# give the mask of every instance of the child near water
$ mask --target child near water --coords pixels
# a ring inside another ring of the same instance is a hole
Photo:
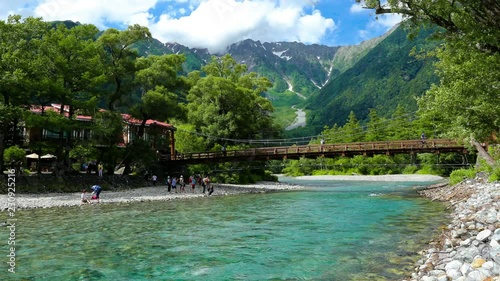
[[[83,189],[81,195],[81,205],[84,204],[90,204],[90,202],[88,198],[87,199],[86,189]]]

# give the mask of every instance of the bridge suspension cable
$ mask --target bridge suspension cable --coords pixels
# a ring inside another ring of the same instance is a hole
[[[334,138],[325,137],[325,135],[321,134],[313,135],[302,137],[287,138],[275,139],[243,139],[225,138],[188,130],[178,129],[179,131],[194,135],[201,136],[210,139],[238,144],[260,145],[265,146],[299,145],[308,144],[312,141],[319,141],[322,137],[326,141],[331,142],[335,140]],[[367,129],[367,125],[357,128],[359,132],[348,134],[343,134],[344,137],[352,137],[357,136],[371,132],[381,131],[386,129],[390,127],[390,124],[376,129]],[[410,112],[394,118],[383,119],[378,122],[373,123],[372,125],[377,125],[386,124],[391,121],[410,116],[414,116],[415,112]]]

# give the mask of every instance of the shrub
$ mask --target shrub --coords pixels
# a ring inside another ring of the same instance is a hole
[[[442,175],[443,173],[443,171],[433,165],[429,164],[425,164],[421,166],[420,170],[417,171],[416,174],[425,174],[438,175]]]
[[[464,179],[469,178],[474,178],[476,174],[475,170],[473,169],[457,169],[459,170],[454,170],[450,175],[449,179],[450,185],[454,185],[459,183],[463,181]]]
[[[15,145],[5,149],[4,154],[4,159],[3,159],[5,163],[9,163],[13,161],[17,162],[20,161],[24,161],[25,156],[26,154],[25,150],[21,148],[16,145]]]
[[[500,179],[500,167],[497,165],[493,170],[491,174],[490,175],[488,180],[491,182],[495,181],[499,181]]]
[[[413,174],[417,172],[418,171],[418,167],[415,165],[408,165],[410,166],[406,166],[403,170],[402,173],[405,174]]]

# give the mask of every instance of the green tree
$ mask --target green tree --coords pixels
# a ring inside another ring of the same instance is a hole
[[[2,37],[0,44],[0,155],[0,159],[3,159],[4,150],[7,145],[21,144],[20,129],[19,123],[21,120],[23,109],[28,107],[31,101],[30,92],[38,87],[33,87],[32,79],[37,77],[34,73],[40,70],[38,62],[40,57],[39,52],[39,47],[44,35],[48,29],[48,24],[36,18],[27,18],[22,20],[20,15],[14,15],[8,17],[7,21],[0,21],[0,33]],[[4,170],[3,161],[0,161],[0,171]]]
[[[369,120],[367,124],[367,128],[365,136],[365,141],[379,141],[384,140],[386,139],[385,124],[386,120],[382,118],[379,117],[376,110],[374,109],[370,109],[370,111],[368,115],[369,116]]]
[[[164,55],[162,56],[152,56],[145,58],[139,58],[136,62],[138,70],[136,73],[136,80],[141,89],[142,96],[141,101],[131,106],[131,112],[134,117],[142,120],[137,137],[142,138],[147,119],[155,119],[166,120],[177,117],[182,118],[184,114],[179,102],[182,99],[178,96],[184,96],[187,86],[183,78],[177,75],[182,69],[182,64],[185,60],[183,55]]]
[[[58,155],[64,155],[64,162],[68,168],[70,165],[70,152],[74,145],[74,141],[72,138],[72,132],[81,130],[87,125],[74,119],[77,112],[82,109],[92,109],[96,107],[98,100],[96,94],[96,88],[104,81],[104,77],[99,56],[98,48],[94,40],[100,31],[93,25],[78,25],[69,29],[63,24],[58,24],[56,27],[51,29],[45,37],[43,41],[42,48],[49,60],[46,66],[50,79],[53,84],[52,89],[58,89],[51,92],[52,102],[56,102],[60,104],[59,114],[69,119],[69,121],[61,122],[65,128],[57,127],[53,128],[59,131],[59,140],[61,144]]]
[[[419,138],[420,134],[414,131],[412,125],[412,115],[402,106],[399,103],[395,111],[392,115],[387,127],[387,135],[390,140],[405,140]]]
[[[266,78],[259,77],[254,73],[246,73],[246,65],[238,64],[231,56],[227,55],[221,58],[212,57],[212,61],[202,69],[207,76],[201,77],[200,73],[191,73],[190,78],[193,85],[188,94],[188,121],[205,135],[216,136],[220,140],[208,139],[208,147],[212,147],[217,142],[221,143],[226,139],[260,139],[272,136],[276,131],[271,115],[273,108],[270,101],[263,97],[263,93],[272,85]]]
[[[347,123],[343,126],[341,130],[343,135],[344,135],[344,141],[347,142],[358,142],[364,139],[364,133],[363,129],[360,124],[355,114],[352,110],[349,115]]]
[[[471,136],[479,141],[486,141],[494,134],[498,134],[500,127],[500,85],[500,53],[485,55],[476,48],[457,47],[455,48],[441,48],[436,52],[440,60],[437,64],[438,72],[442,78],[439,86],[434,86],[418,101],[422,115],[428,119],[434,118],[442,121],[438,126],[440,130],[444,130],[457,139]],[[463,45],[457,42],[453,45]]]
[[[142,40],[151,39],[151,34],[147,28],[137,25],[129,26],[127,30],[121,31],[112,28],[108,29],[99,37],[97,41],[100,45],[102,49],[101,56],[104,65],[107,81],[111,84],[106,88],[107,92],[106,98],[109,110],[115,110],[119,103],[125,97],[131,94],[134,88],[136,87],[134,77],[136,70],[135,62],[139,56],[136,49],[133,48],[133,44]]]
[[[200,151],[204,151],[206,143],[204,138],[196,133],[196,129],[194,125],[188,124],[175,125],[177,129],[176,134],[176,150],[181,153]]]
[[[437,0],[390,0],[384,5],[378,0],[366,0],[365,5],[369,8],[374,9],[377,14],[394,13],[401,13],[407,20],[403,23],[415,31],[428,24],[433,24],[441,27],[438,34],[444,40],[444,44],[434,53],[440,61],[437,65],[440,82],[439,86],[435,86],[418,102],[423,115],[432,115],[445,122],[440,126],[449,130],[452,136],[469,140],[476,145],[480,155],[486,159],[490,165],[495,165],[494,161],[479,145],[478,141],[495,140],[490,136],[499,134],[500,128],[498,117],[499,110],[497,106],[500,94],[500,20],[500,2],[488,0],[461,0],[457,1]]]

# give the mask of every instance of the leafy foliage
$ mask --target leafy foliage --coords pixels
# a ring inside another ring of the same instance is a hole
[[[443,39],[443,44],[434,52],[429,53],[438,57],[437,69],[440,80],[440,84],[433,87],[419,102],[421,114],[429,119],[429,116],[437,117],[440,122],[439,126],[444,129],[449,130],[451,136],[472,141],[495,141],[500,129],[498,117],[499,109],[496,102],[500,93],[499,83],[500,71],[500,23],[500,3],[496,1],[480,0],[439,1],[421,0],[391,0],[382,5],[380,0],[369,0],[364,2],[368,8],[374,9],[377,14],[394,13],[402,14],[406,18],[405,25],[412,30],[415,35],[423,26],[436,25],[440,27],[434,35]]]
[[[271,136],[274,132],[272,119],[270,114],[273,110],[271,103],[261,95],[270,85],[268,80],[253,73],[246,73],[246,65],[237,64],[231,56],[227,55],[220,59],[213,56],[212,61],[204,67],[205,77],[195,74],[191,75],[193,85],[187,97],[189,104],[188,121],[204,134],[218,137],[222,139],[236,139],[259,138]],[[214,140],[208,140],[207,148],[214,146]]]
[[[24,162],[25,159],[24,158],[26,154],[25,150],[16,145],[12,146],[11,146],[5,150],[3,157],[3,161],[6,163],[22,161]]]
[[[450,174],[449,181],[450,185],[454,185],[459,183],[468,178],[471,179],[475,177],[476,173],[477,172],[473,169],[457,169],[459,170],[455,170]]]

